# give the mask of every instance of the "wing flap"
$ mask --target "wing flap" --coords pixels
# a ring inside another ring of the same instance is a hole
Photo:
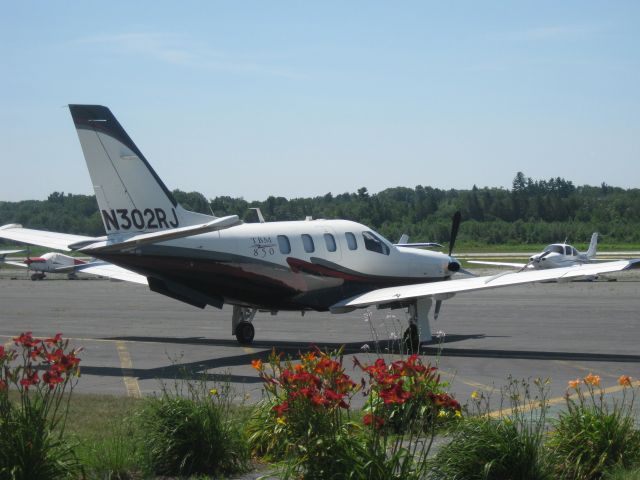
[[[635,268],[640,268],[640,259],[608,262],[597,264],[586,264],[554,269],[517,272],[504,272],[494,275],[412,285],[383,288],[349,298],[335,304],[329,309],[334,313],[339,313],[357,308],[361,308],[395,302],[409,301],[424,297],[430,297],[445,294],[451,294],[537,282],[554,280],[565,281]]]

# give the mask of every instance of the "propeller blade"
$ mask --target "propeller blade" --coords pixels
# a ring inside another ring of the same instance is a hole
[[[472,277],[476,277],[477,275],[472,272],[468,271],[469,270],[463,269],[462,268],[456,273],[464,274]]]
[[[450,239],[449,252],[449,256],[451,256],[454,248],[461,220],[461,215],[460,211],[456,211],[452,218],[452,225]]]

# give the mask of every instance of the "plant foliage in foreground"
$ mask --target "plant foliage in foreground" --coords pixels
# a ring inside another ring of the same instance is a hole
[[[546,420],[548,382],[537,379],[533,382],[539,390],[535,396],[530,391],[528,382],[511,379],[502,391],[502,398],[508,400],[510,408],[503,410],[497,418],[491,416],[480,406],[481,398],[475,403],[479,416],[465,419],[454,433],[449,443],[442,448],[431,462],[431,478],[439,480],[493,480],[538,480],[553,479],[544,444],[544,436],[546,429]]]
[[[142,444],[150,469],[157,475],[192,475],[196,474],[227,475],[248,470],[249,450],[241,428],[232,413],[228,386],[209,389],[204,380],[193,383],[187,383],[187,396],[176,386],[175,391],[171,392],[164,387],[160,396],[146,399],[140,414],[140,424],[142,428]]]
[[[567,410],[560,413],[559,417],[554,423],[555,430],[549,443],[554,455],[557,475],[561,478],[567,478],[579,480],[599,479],[616,469],[630,469],[640,467],[640,433],[635,427],[634,410],[635,390],[628,376],[622,375],[618,381],[623,390],[623,397],[621,401],[614,400],[609,404],[604,398],[604,392],[600,385],[600,376],[590,374],[581,379],[577,379],[569,382],[569,391],[575,391],[574,396],[567,393],[566,402]]]
[[[61,333],[45,340],[32,338],[31,331],[14,338],[14,344],[21,352],[0,345],[0,479],[27,480],[62,478],[81,471],[81,467],[71,447],[63,437],[70,396],[79,375],[79,365],[78,350],[68,349],[68,340],[63,340]],[[14,403],[9,399],[9,390],[12,386],[17,391],[20,402]]]
[[[254,451],[261,451],[282,459],[278,473],[280,478],[331,479],[422,479],[426,471],[426,458],[432,443],[437,420],[452,419],[460,416],[460,407],[454,399],[441,391],[442,387],[435,368],[424,364],[416,354],[388,365],[380,358],[374,365],[366,366],[355,360],[355,364],[369,375],[369,382],[363,379],[361,386],[356,385],[344,371],[341,352],[325,353],[317,350],[300,355],[300,363],[294,363],[291,359],[283,360],[273,352],[269,360],[269,369],[258,359],[252,363],[264,381],[268,399],[262,402],[250,426]],[[362,424],[353,421],[350,416],[350,406],[353,395],[360,390],[368,397],[368,408]]]

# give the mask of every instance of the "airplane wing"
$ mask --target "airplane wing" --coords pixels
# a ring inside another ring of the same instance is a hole
[[[1,262],[6,265],[10,265],[27,268],[27,264],[26,264],[23,262],[5,261]]]
[[[25,251],[25,249],[21,249],[17,250],[0,250],[0,260],[5,258],[8,255],[19,253]]]
[[[24,228],[18,224],[10,224],[0,227],[0,238],[2,238],[29,244],[37,245],[58,250],[70,251],[69,245],[74,243],[91,241],[95,242],[101,240],[98,238],[38,230]]]
[[[640,258],[631,260],[615,261],[596,264],[585,264],[545,270],[533,270],[521,272],[509,271],[490,276],[485,276],[438,282],[383,288],[349,298],[335,304],[329,309],[334,313],[343,313],[357,308],[401,302],[405,302],[421,298],[465,292],[552,280],[565,281],[635,268],[640,268]]]
[[[519,268],[525,267],[528,265],[525,263],[515,263],[503,262],[481,261],[476,261],[470,260],[466,263],[477,264],[486,265],[503,266]]]
[[[98,261],[93,261],[76,267],[75,271],[105,277],[112,279],[122,280],[134,283],[148,285],[147,278],[129,270],[106,262]]]

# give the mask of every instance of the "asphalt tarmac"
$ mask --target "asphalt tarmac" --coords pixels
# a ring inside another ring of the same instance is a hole
[[[272,349],[294,355],[315,345],[328,350],[345,345],[345,364],[349,373],[358,379],[361,373],[353,365],[351,357],[356,356],[362,363],[373,362],[378,351],[388,359],[398,358],[388,351],[407,326],[403,311],[375,310],[339,315],[327,313],[280,313],[274,316],[260,312],[255,317],[256,339],[251,346],[239,346],[231,334],[231,308],[201,310],[149,291],[143,286],[94,278],[71,281],[60,275],[34,282],[27,279],[25,271],[0,270],[0,342],[10,346],[11,338],[27,330],[38,336],[49,336],[61,331],[75,346],[82,346],[82,376],[75,391],[130,396],[149,395],[159,391],[161,383],[178,378],[203,376],[212,381],[230,381],[238,401],[255,402],[263,395],[260,380],[250,365],[252,359],[266,359]],[[640,273],[624,272],[608,277],[614,281],[533,284],[458,295],[444,303],[440,318],[431,328],[441,336],[423,349],[429,360],[437,363],[455,396],[464,404],[474,390],[499,400],[499,390],[510,376],[517,379],[551,378],[549,397],[556,403],[560,403],[568,381],[591,372],[601,376],[604,387],[615,394],[618,376],[625,374],[640,379]]]

